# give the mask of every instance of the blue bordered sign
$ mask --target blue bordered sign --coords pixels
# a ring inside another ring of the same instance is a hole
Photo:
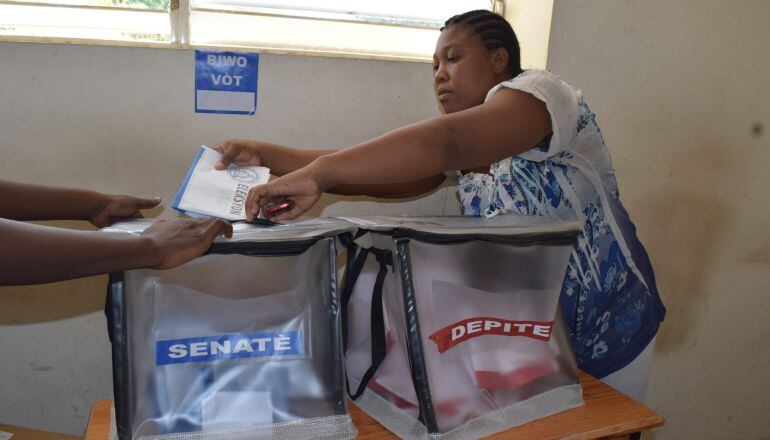
[[[208,362],[227,359],[257,358],[295,356],[303,354],[301,335],[298,331],[287,331],[278,333],[273,332],[257,333],[242,333],[213,336],[156,341],[156,365],[180,364],[195,362]]]
[[[252,114],[256,112],[259,55],[253,53],[195,50],[195,113]]]

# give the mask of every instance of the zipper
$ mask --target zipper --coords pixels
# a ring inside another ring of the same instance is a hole
[[[457,244],[470,241],[479,241],[506,244],[517,246],[552,245],[573,245],[580,231],[553,232],[551,233],[537,233],[510,235],[496,235],[480,233],[451,235],[397,228],[395,230],[386,232],[380,231],[372,231],[370,232],[381,233],[391,236],[396,239],[401,238],[407,238],[429,243],[440,244]]]
[[[321,238],[311,238],[302,240],[286,241],[264,242],[244,242],[214,243],[207,254],[235,254],[259,256],[288,256],[301,254],[317,242]]]

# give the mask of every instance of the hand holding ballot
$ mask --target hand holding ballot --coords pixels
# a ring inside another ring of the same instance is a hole
[[[293,219],[297,217],[314,206],[319,199],[323,191],[319,186],[318,182],[313,173],[313,166],[308,166],[279,178],[267,184],[253,187],[249,192],[246,202],[247,212],[247,220],[251,221],[262,212],[265,218],[273,221]],[[290,209],[283,210],[275,215],[271,215],[269,207],[282,203],[287,199],[293,202]]]
[[[211,216],[233,221],[246,219],[245,203],[250,188],[256,185],[267,183],[270,173],[270,169],[259,166],[249,166],[239,167],[233,164],[223,165],[221,170],[214,167],[222,160],[222,153],[202,145],[184,181],[181,186],[173,204],[174,208],[192,216]]]
[[[238,166],[267,166],[266,162],[263,158],[264,154],[258,142],[239,139],[224,141],[212,148],[223,155],[215,165],[216,170],[224,170],[232,163]]]

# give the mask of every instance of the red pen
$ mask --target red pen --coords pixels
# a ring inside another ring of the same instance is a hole
[[[293,200],[289,199],[285,199],[277,202],[266,207],[265,212],[266,216],[273,217],[281,213],[289,210],[293,208],[295,204]]]

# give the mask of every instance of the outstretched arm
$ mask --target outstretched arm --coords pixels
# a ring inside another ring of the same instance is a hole
[[[179,219],[167,221],[158,221],[145,230],[141,236],[87,231],[76,231],[30,224],[0,218],[0,285],[11,285],[44,283],[143,267],[166,269],[182,264],[206,252],[215,238],[223,234],[229,236],[233,233],[231,225],[223,220],[207,219]]]
[[[516,90],[502,89],[483,104],[458,112],[437,117],[396,130],[357,146],[319,157],[307,166],[267,184],[253,188],[247,200],[248,216],[255,216],[262,207],[277,199],[288,197],[296,202],[293,209],[279,215],[276,220],[294,218],[311,207],[318,200],[320,193],[339,185],[382,184],[412,181],[436,175],[446,170],[477,168],[531,149],[551,132],[550,116],[544,103],[530,94]]]
[[[320,189],[324,189],[342,184],[377,183],[390,183],[414,180],[441,173],[446,170],[477,168],[526,151],[533,147],[550,133],[550,118],[544,103],[530,94],[515,90],[502,89],[487,102],[460,112],[444,115],[398,129],[355,147],[320,157],[309,166],[316,174]]]
[[[223,154],[222,160],[216,164],[216,168],[222,170],[232,163],[241,166],[265,166],[270,168],[272,174],[279,177],[297,170],[306,166],[322,156],[335,153],[339,150],[305,150],[277,145],[259,141],[239,139],[234,139],[219,144],[212,148]],[[444,182],[445,178],[443,173],[411,181],[389,184],[368,184],[340,185],[330,188],[326,192],[341,195],[363,195],[384,198],[399,198],[410,197],[426,193],[436,188]]]
[[[160,203],[160,198],[144,199],[121,195],[111,195],[83,189],[51,187],[6,181],[0,180],[0,217],[23,221],[34,220],[86,220],[98,227],[108,226],[117,220],[122,218],[141,217],[140,210],[153,208]]]

